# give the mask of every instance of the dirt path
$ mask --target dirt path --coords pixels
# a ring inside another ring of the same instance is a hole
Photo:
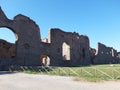
[[[0,90],[120,90],[120,82],[116,82],[112,81],[108,82],[90,83],[91,82],[79,82],[81,81],[77,82],[72,80],[72,78],[68,77],[53,76],[43,75],[35,75],[31,74],[17,73],[6,73],[0,72]]]

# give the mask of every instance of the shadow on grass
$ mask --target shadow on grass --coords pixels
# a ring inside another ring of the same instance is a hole
[[[11,74],[15,74],[16,72],[4,71],[0,71],[0,75]]]

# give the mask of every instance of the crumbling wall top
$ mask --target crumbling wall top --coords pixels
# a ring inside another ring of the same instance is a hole
[[[3,20],[7,19],[7,17],[2,10],[0,6],[0,18],[1,16],[0,21],[2,19]]]
[[[30,20],[30,18],[21,14],[19,14],[15,16],[14,19],[15,20]]]

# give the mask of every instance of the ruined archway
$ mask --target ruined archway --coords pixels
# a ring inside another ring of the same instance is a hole
[[[16,61],[10,64],[21,65],[32,65],[37,66],[35,65],[40,65],[39,60],[40,49],[41,39],[40,34],[40,30],[38,26],[33,20],[28,17],[21,14],[16,15],[12,20],[7,18],[7,17],[4,13],[0,7],[0,27],[4,27],[8,28],[13,31],[16,36],[17,41],[16,44],[16,53],[15,60],[13,61]],[[19,36],[19,40],[18,38]]]
[[[14,31],[9,28],[5,27],[1,27],[0,30],[0,39],[6,40],[7,42],[14,43],[18,40],[18,36]]]
[[[62,47],[62,56],[64,60],[70,60],[70,45],[65,42],[63,42]]]
[[[15,57],[16,53],[16,43],[18,39],[18,35],[16,34],[14,33],[16,32],[12,32],[14,31],[10,29],[5,27],[1,27],[0,30],[0,58],[3,59],[10,59]]]
[[[40,57],[40,62],[42,66],[49,66],[50,64],[50,57],[48,55],[44,54],[43,53]]]

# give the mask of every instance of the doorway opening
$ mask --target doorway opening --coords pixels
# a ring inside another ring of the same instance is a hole
[[[64,42],[62,46],[62,56],[64,60],[70,60],[70,45],[65,42]]]
[[[49,66],[50,64],[50,57],[47,55],[44,54],[40,56],[40,61],[42,66]]]

